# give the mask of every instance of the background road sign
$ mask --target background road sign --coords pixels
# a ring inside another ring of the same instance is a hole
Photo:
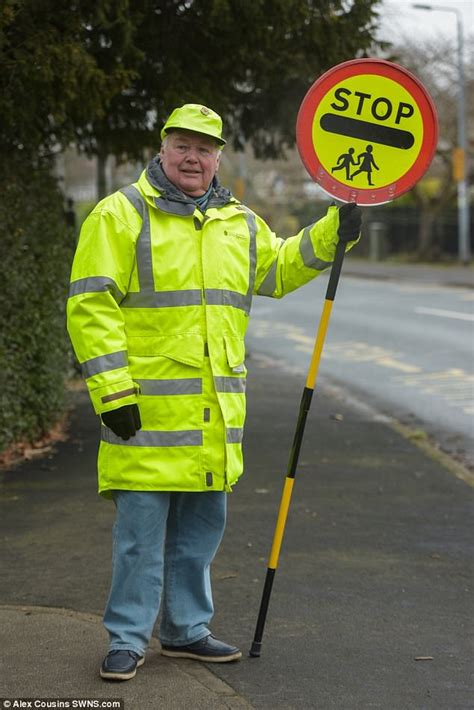
[[[389,201],[409,190],[422,176],[431,162],[437,143],[437,117],[434,105],[424,86],[407,70],[393,63],[378,59],[360,59],[346,62],[333,67],[316,81],[305,96],[299,111],[296,129],[297,144],[303,162],[311,177],[332,197],[345,202],[355,201],[362,205],[375,205]]]

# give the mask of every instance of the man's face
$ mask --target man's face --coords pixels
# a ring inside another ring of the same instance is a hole
[[[177,130],[168,135],[160,151],[162,166],[167,178],[183,192],[193,197],[201,196],[206,192],[218,168],[221,152],[214,140],[206,135],[184,130]]]

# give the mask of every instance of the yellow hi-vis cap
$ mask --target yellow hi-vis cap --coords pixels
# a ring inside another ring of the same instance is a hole
[[[213,138],[218,142],[220,146],[224,146],[226,142],[222,137],[222,119],[217,113],[205,106],[197,104],[186,104],[173,110],[163,127],[160,134],[162,140],[171,131],[175,129],[180,129],[189,130],[204,134]]]

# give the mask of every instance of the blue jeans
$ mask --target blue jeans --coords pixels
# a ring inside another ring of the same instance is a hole
[[[193,493],[151,491],[145,492],[124,490],[113,492],[117,513],[113,537],[113,554],[111,590],[104,615],[104,625],[109,633],[110,649],[129,649],[143,656],[148,645],[161,604],[162,616],[159,632],[160,642],[170,645],[186,645],[209,635],[208,625],[214,612],[210,579],[210,566],[222,539],[226,518],[226,493],[218,491]]]

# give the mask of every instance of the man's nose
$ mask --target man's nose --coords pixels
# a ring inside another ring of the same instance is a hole
[[[187,152],[186,155],[186,159],[189,161],[193,162],[197,162],[198,158],[198,150],[194,148],[190,148]]]

